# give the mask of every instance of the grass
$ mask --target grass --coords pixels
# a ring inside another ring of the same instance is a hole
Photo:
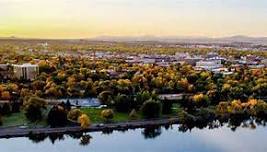
[[[45,117],[42,121],[41,121],[34,123],[28,121],[23,112],[18,112],[20,113],[14,113],[8,116],[3,116],[3,125],[1,126],[0,127],[8,127],[25,125],[29,126],[29,128],[41,127],[45,127],[48,126],[48,125]],[[81,111],[89,116],[93,124],[94,123],[103,123],[104,121],[104,120],[101,116],[101,111],[105,109],[89,108],[81,108]],[[113,122],[123,122],[131,120],[129,117],[129,113],[125,113],[115,112],[113,120]],[[173,116],[177,116],[182,110],[182,109],[179,104],[175,104],[173,105],[172,114],[164,115],[161,116],[169,116],[169,117]],[[143,119],[142,118],[142,117],[140,112],[141,111],[137,112],[137,120]],[[49,108],[48,108],[45,113],[46,116],[48,114]]]
[[[101,116],[101,111],[105,109],[88,108],[81,108],[81,111],[89,116],[92,122],[95,123],[100,123],[104,122],[103,118]],[[114,115],[113,121],[116,122],[123,122],[131,120],[129,117],[129,113],[125,113],[115,112]],[[162,115],[162,117],[165,116],[171,117],[172,116],[178,116],[179,113],[182,112],[182,109],[179,104],[174,104],[173,106],[172,113],[170,114]],[[137,120],[143,119],[142,118],[141,113],[139,110],[137,113]]]
[[[89,116],[92,122],[95,123],[100,123],[104,122],[104,120],[101,116],[101,111],[105,109],[88,108],[81,108],[81,111]],[[113,121],[116,122],[128,121],[129,119],[129,117],[127,113],[123,113],[115,112],[114,116]]]
[[[15,126],[22,125],[27,122],[25,117],[23,113],[21,112],[19,113],[14,113],[8,116],[3,116],[3,127],[11,126]]]
[[[1,126],[0,127],[6,127],[19,126],[26,125],[30,128],[40,127],[44,127],[48,125],[47,124],[46,119],[44,119],[41,121],[36,122],[32,123],[34,122],[29,122],[25,116],[23,112],[18,112],[20,113],[12,113],[12,114],[7,116],[3,116],[3,125]]]

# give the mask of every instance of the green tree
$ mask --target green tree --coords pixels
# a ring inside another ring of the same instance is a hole
[[[117,94],[119,95],[115,96],[114,100],[115,106],[116,111],[121,112],[129,112],[129,111],[131,108],[133,104],[133,102],[130,97],[127,96],[123,94]]]
[[[23,103],[24,111],[25,115],[27,118],[28,119],[33,122],[40,120],[43,118],[43,110],[45,110],[47,105],[47,103],[44,99],[37,97],[29,97],[25,99]]]
[[[112,96],[112,92],[110,91],[102,91],[98,96],[98,98],[102,104],[108,105],[112,105],[113,103]]]
[[[150,100],[145,101],[142,106],[141,108],[142,114],[145,118],[158,118],[161,114],[162,106],[160,102],[152,99],[148,99]]]
[[[47,120],[49,125],[52,127],[65,126],[67,123],[67,112],[62,106],[56,105],[58,106],[53,106],[51,110],[49,111]]]

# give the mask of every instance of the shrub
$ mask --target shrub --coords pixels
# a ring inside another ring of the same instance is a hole
[[[142,113],[145,118],[156,118],[160,116],[162,107],[161,103],[158,101],[152,100],[154,99],[148,99],[150,100],[145,101],[142,106],[141,109]]]
[[[83,114],[78,118],[78,122],[80,123],[82,129],[85,129],[89,127],[91,123],[90,118],[87,116],[89,115]]]
[[[112,118],[113,120],[114,114],[114,113],[112,109],[106,109],[101,112],[101,117],[107,121],[111,120]]]
[[[78,118],[82,115],[82,113],[80,109],[72,109],[71,112],[70,110],[67,116],[67,117],[69,120],[77,122]]]
[[[48,118],[47,120],[49,125],[52,127],[65,126],[67,123],[67,113],[65,109],[61,106],[53,106],[51,110],[50,110],[48,114]]]
[[[30,97],[26,99],[25,100],[23,104],[25,114],[27,118],[28,119],[33,122],[36,121],[41,120],[43,117],[43,109],[46,109],[46,106],[47,104],[45,100],[41,98],[37,97]]]

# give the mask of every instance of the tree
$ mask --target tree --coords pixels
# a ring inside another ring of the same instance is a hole
[[[1,111],[1,114],[6,115],[12,114],[11,113],[12,111],[10,103],[4,103]]]
[[[145,101],[142,106],[141,109],[142,113],[145,118],[156,118],[160,116],[162,108],[162,106],[160,102],[152,99],[148,99],[150,100]]]
[[[134,109],[130,112],[129,117],[131,120],[136,120],[138,117],[137,113],[135,109]]]
[[[72,110],[71,109],[71,104],[68,98],[67,101],[65,105],[65,109],[68,111]]]
[[[1,113],[0,115],[0,126],[4,125],[3,124],[3,121]]]
[[[84,129],[88,128],[90,125],[91,124],[90,119],[88,116],[89,115],[83,114],[78,118],[78,122],[81,124],[81,128]]]
[[[57,105],[58,106],[53,106],[51,110],[49,111],[47,120],[49,125],[52,127],[54,127],[65,126],[67,123],[67,113],[65,109],[64,108],[64,107]]]
[[[202,94],[197,94],[193,96],[193,99],[192,99],[196,106],[200,107],[201,106],[208,106],[209,104],[209,100],[208,96],[201,93]]]
[[[40,120],[43,118],[43,110],[46,109],[47,103],[44,99],[37,97],[33,97],[35,96],[26,98],[24,102],[23,101],[23,105],[26,118],[33,122]]]
[[[101,117],[106,121],[111,121],[109,120],[113,119],[114,115],[114,113],[112,109],[104,109],[106,110],[102,110],[101,113]]]
[[[144,91],[142,92],[138,92],[136,95],[135,99],[138,106],[142,106],[143,103],[151,98],[151,96],[149,92],[148,91]]]
[[[110,91],[104,91],[102,92],[98,95],[98,97],[99,101],[103,104],[108,105],[112,105],[112,92]]]
[[[1,94],[1,98],[5,100],[10,100],[11,99],[11,95],[10,95],[9,91],[3,91]]]
[[[69,112],[67,116],[68,119],[76,122],[78,121],[78,119],[82,114],[81,110],[77,109],[73,109],[70,111]]]
[[[117,94],[119,95],[115,96],[114,100],[115,106],[116,111],[121,112],[129,112],[129,111],[131,108],[133,104],[133,103],[130,97],[127,96],[123,94],[123,95],[121,94]]]
[[[21,105],[22,103],[18,101],[11,101],[11,105],[12,113],[16,113],[20,112]]]
[[[173,101],[165,100],[163,100],[162,103],[162,113],[165,114],[171,114],[172,113],[172,109]]]
[[[0,127],[3,123],[2,116],[0,113]]]

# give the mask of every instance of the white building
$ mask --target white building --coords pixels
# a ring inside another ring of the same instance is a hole
[[[145,64],[154,64],[156,61],[156,59],[152,58],[145,58],[141,59],[142,63]]]
[[[221,65],[221,60],[207,60],[203,61],[200,61],[196,63],[196,67],[199,68],[201,68],[207,70],[211,70],[223,67],[222,63]]]
[[[30,80],[34,80],[37,76],[39,73],[39,66],[37,65],[27,64],[24,64],[20,65],[13,65],[14,71],[14,77],[19,79]]]

